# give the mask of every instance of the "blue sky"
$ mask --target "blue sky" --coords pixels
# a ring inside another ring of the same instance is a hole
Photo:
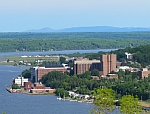
[[[40,29],[46,27],[48,27],[54,29],[58,29],[74,27],[98,26],[103,26],[126,27],[150,27],[150,0],[0,0],[0,32],[7,32],[24,31],[32,29]]]

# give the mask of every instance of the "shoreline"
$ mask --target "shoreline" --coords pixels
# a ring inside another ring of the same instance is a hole
[[[11,88],[6,86],[6,90],[10,93],[17,93],[31,95],[52,95],[56,96],[56,94],[52,93],[31,93],[24,91],[18,91],[22,89],[17,90],[19,89],[15,90],[17,89],[11,89]],[[91,100],[86,100],[72,99],[70,97],[68,98],[58,98],[58,95],[56,99],[62,101],[79,102],[77,103],[88,103],[93,104],[93,99]],[[143,109],[149,111],[150,111],[150,104],[145,102],[139,102]],[[117,108],[120,107],[116,105],[115,107]]]

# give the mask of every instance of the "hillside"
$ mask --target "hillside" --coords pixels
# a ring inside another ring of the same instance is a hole
[[[42,33],[47,32],[126,32],[141,31],[150,31],[150,28],[135,27],[121,27],[123,28],[118,27],[104,26],[93,26],[89,27],[77,27],[67,28],[56,30],[46,27],[46,28],[39,29],[35,30],[36,29],[24,31],[27,32],[44,32]]]
[[[98,49],[117,49],[129,47],[135,47],[143,45],[147,45],[150,44],[150,32],[85,32],[79,33],[81,32],[73,33],[72,32],[66,33],[33,33],[27,32],[28,33],[23,32],[25,33],[0,33],[0,52],[4,52],[21,51],[40,51],[59,50],[79,50]]]
[[[149,52],[150,48],[150,44],[148,45],[143,46],[145,45],[141,46],[139,46],[135,48],[128,48],[130,47],[127,48],[118,50],[113,52],[114,53],[118,54],[117,55],[118,60],[121,60],[119,61],[124,60],[125,60],[125,54],[124,53],[126,52],[134,54],[133,55],[133,61],[135,61],[139,63],[141,63],[141,64],[144,68],[146,65],[150,65],[150,50]]]

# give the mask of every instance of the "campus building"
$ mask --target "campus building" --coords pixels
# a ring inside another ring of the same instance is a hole
[[[116,62],[117,64],[116,54],[105,54],[104,56],[104,54],[100,56],[100,60],[96,60],[82,59],[83,58],[75,60],[74,61],[74,74],[81,74],[87,71],[91,71],[95,69],[99,70],[100,74],[100,75],[104,76],[104,77],[112,71],[115,71],[116,73],[116,64],[117,66]]]
[[[19,86],[24,86],[24,83],[27,82],[28,82],[28,78],[20,77],[18,77],[14,79],[13,82],[13,83],[18,85]]]
[[[87,71],[91,71],[95,69],[101,70],[100,69],[100,61],[99,60],[95,60],[83,59],[78,59],[74,60],[74,69],[73,67],[74,71],[74,74],[81,74]]]
[[[125,52],[126,58],[129,59],[133,59],[133,55],[129,53]]]
[[[144,68],[138,72],[139,74],[139,78],[141,79],[148,78],[149,74],[150,76],[150,71],[146,68]]]
[[[63,72],[63,73],[68,71],[69,67],[66,67],[66,65],[48,65],[44,67],[34,67],[30,68],[31,74],[31,78],[34,82],[38,82],[42,77],[44,75],[52,71],[58,71]]]
[[[100,57],[101,65],[100,69],[101,68],[100,70],[101,72],[100,71],[101,75],[105,76],[104,77],[112,71],[115,71],[116,73],[116,54],[107,54],[105,55],[101,55]]]

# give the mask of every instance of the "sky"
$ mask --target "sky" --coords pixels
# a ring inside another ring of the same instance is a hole
[[[150,27],[150,0],[0,0],[0,32],[20,32],[33,29],[39,29],[47,27],[57,30],[65,28],[78,27],[104,26],[123,27]]]

